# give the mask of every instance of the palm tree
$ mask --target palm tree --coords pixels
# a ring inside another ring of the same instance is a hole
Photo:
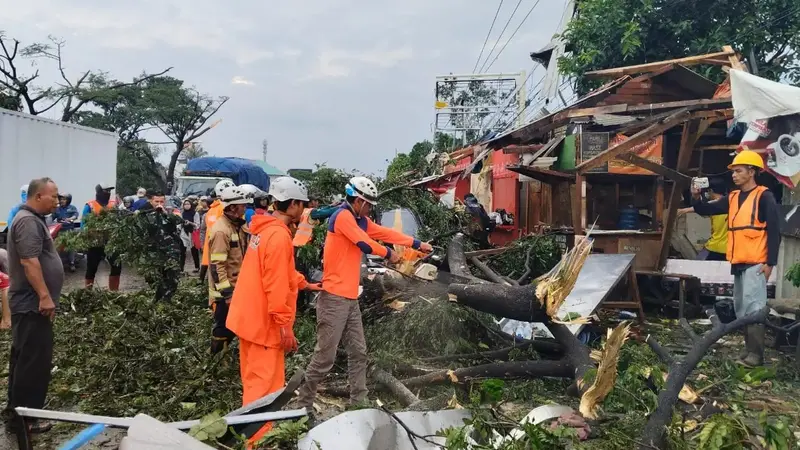
[[[183,156],[187,162],[190,160],[197,158],[208,156],[208,152],[204,150],[204,149],[201,143],[196,143],[192,142],[187,144],[183,152]]]

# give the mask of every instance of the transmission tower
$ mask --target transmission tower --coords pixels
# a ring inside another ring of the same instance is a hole
[[[267,138],[262,141],[262,153],[263,161],[267,163],[268,144]]]

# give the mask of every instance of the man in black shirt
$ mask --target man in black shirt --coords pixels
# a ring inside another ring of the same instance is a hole
[[[752,151],[746,150],[739,153],[728,167],[732,172],[733,182],[739,189],[717,200],[706,203],[700,202],[699,190],[692,189],[694,212],[704,216],[728,214],[728,232],[727,259],[731,264],[731,270],[734,277],[734,307],[737,319],[758,311],[766,307],[767,293],[767,282],[777,262],[780,243],[780,212],[774,196],[767,188],[756,183],[756,175],[764,166],[762,156]],[[749,367],[759,366],[763,363],[765,324],[748,325],[745,335],[745,348],[741,354],[738,362]]]

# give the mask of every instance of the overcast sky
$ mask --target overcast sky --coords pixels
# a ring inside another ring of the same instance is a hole
[[[144,71],[156,72],[173,65],[171,74],[207,94],[231,97],[219,114],[222,123],[202,138],[203,145],[213,155],[261,158],[261,140],[269,140],[268,161],[281,169],[313,167],[314,163],[378,174],[395,153],[406,151],[416,142],[432,136],[435,75],[471,73],[500,0],[371,0],[312,0],[289,2],[241,0],[226,2],[206,0],[141,0],[126,2],[91,0],[0,0],[0,30],[25,44],[46,39],[49,34],[66,39],[65,66],[72,78],[87,69],[108,71],[115,78],[126,80]],[[535,67],[527,54],[546,45],[558,26],[564,8],[565,0],[542,0],[491,68],[491,72],[517,72]],[[500,48],[537,0],[521,0],[519,8],[495,52]],[[488,52],[518,1],[505,0],[488,45]],[[41,67],[45,79],[54,80],[53,68]]]

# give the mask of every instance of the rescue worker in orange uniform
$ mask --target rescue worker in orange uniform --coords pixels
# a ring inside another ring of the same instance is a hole
[[[734,308],[736,316],[740,318],[763,309],[767,302],[767,283],[777,262],[780,243],[780,211],[773,195],[766,187],[757,185],[756,176],[764,167],[763,159],[758,153],[748,150],[739,152],[728,167],[732,172],[732,179],[738,189],[714,201],[705,203],[701,202],[699,190],[692,188],[694,212],[704,216],[728,214],[727,260],[731,263],[731,270],[734,277]],[[738,363],[750,367],[763,365],[765,330],[764,324],[748,325],[745,334],[745,347],[739,356]]]
[[[350,388],[350,402],[355,405],[365,400],[368,392],[366,384],[367,350],[358,298],[361,275],[361,263],[363,254],[375,254],[397,264],[402,256],[374,240],[381,240],[387,243],[411,247],[427,253],[433,251],[430,245],[394,230],[377,225],[368,217],[372,207],[377,203],[378,192],[374,183],[366,177],[352,177],[346,187],[346,201],[329,219],[323,259],[323,290],[317,301],[317,340],[313,355],[305,374],[305,382],[299,392],[299,406],[312,410],[318,386],[333,366],[338,346],[342,339],[348,356],[348,381]]]
[[[243,217],[245,205],[252,203],[252,198],[238,186],[231,186],[223,190],[219,197],[224,212],[214,223],[209,232],[209,293],[214,319],[211,348],[212,354],[218,353],[226,348],[235,335],[226,325],[229,307],[235,286],[236,286],[247,244],[247,234],[244,229],[245,221]]]
[[[216,221],[223,213],[223,208],[219,199],[222,192],[226,188],[234,186],[233,182],[229,180],[221,180],[216,185],[213,193],[215,198],[208,210],[205,214],[201,226],[202,241],[203,245],[201,259],[201,267],[199,277],[201,281],[207,280],[207,272],[209,264],[209,233],[213,225]]]
[[[110,266],[110,273],[108,279],[108,289],[111,291],[119,291],[122,265],[115,256],[106,254],[104,246],[96,246],[88,249],[86,255],[85,287],[91,287],[94,285],[95,277],[101,261],[106,258]],[[83,209],[81,219],[81,228],[83,228],[85,223],[85,219],[91,215],[97,216],[103,211],[109,211],[116,208],[116,202],[111,199],[111,193],[115,186],[105,184],[98,184],[95,188],[96,194],[95,199],[88,202]]]
[[[297,350],[298,344],[293,332],[296,311],[295,301],[298,290],[322,290],[319,284],[308,284],[303,276],[295,270],[294,251],[289,225],[299,221],[308,198],[306,187],[299,181],[291,177],[279,177],[271,183],[269,195],[276,201],[273,215],[253,215],[250,226],[251,237],[228,313],[227,326],[239,338],[240,362],[244,406],[284,387],[285,381],[284,354]],[[268,424],[252,437],[251,441],[256,441],[272,427]]]

